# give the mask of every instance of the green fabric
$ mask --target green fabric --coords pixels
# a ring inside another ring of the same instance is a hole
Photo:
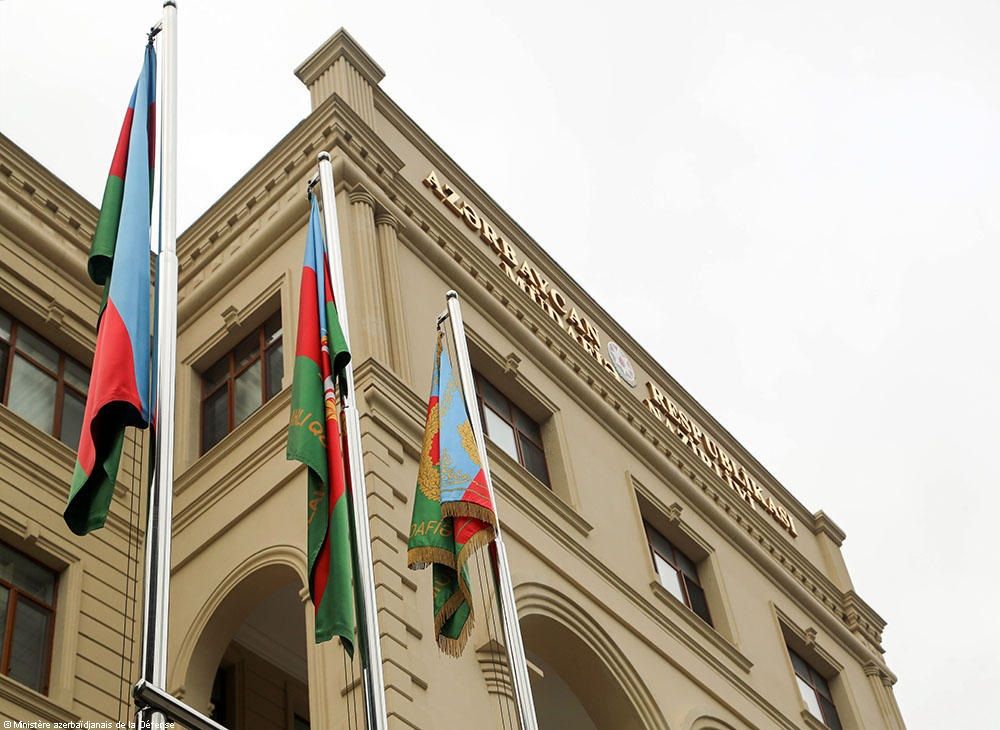
[[[93,530],[102,528],[105,524],[114,493],[115,484],[124,442],[125,427],[122,425],[115,429],[114,436],[108,440],[109,448],[106,454],[97,454],[93,474],[88,475],[78,461],[75,466],[64,516],[66,523],[75,534],[82,536]],[[114,423],[113,419],[101,414],[97,418],[104,422],[95,427],[110,430],[105,424]],[[116,421],[121,424],[121,418]]]

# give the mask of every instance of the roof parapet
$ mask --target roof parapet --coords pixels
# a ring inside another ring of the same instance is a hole
[[[375,124],[374,89],[386,74],[371,57],[344,28],[336,32],[315,51],[295,70],[295,74],[310,91],[313,111],[332,95],[339,95],[373,129]]]

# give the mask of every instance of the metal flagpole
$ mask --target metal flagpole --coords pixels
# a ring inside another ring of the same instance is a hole
[[[142,637],[142,681],[160,688],[166,684],[172,500],[176,340],[177,282],[176,231],[176,133],[177,9],[174,0],[165,0],[161,38],[162,93],[158,103],[161,112],[160,127],[160,248],[157,263],[157,380],[154,410],[154,471],[149,491],[145,557],[144,618]],[[163,728],[166,720],[161,712],[151,712],[152,728]]]
[[[470,359],[468,351],[462,314],[457,292],[450,290],[447,294],[447,314],[442,316],[449,320],[455,345],[455,358],[458,364],[463,393],[480,456],[488,490],[497,518],[496,535],[495,539],[501,611],[504,630],[506,651],[511,672],[516,703],[518,707],[522,730],[538,730],[523,643],[517,612],[509,564],[501,530],[497,502],[493,486],[479,409],[475,405],[477,401]]]
[[[387,730],[388,726],[375,590],[375,586],[360,426],[352,364],[345,368],[346,393],[341,395],[347,433],[349,473],[356,530],[361,600],[365,632],[363,639],[367,648],[368,666],[363,668],[368,730]],[[333,170],[330,155],[325,151],[318,154],[319,171],[329,270],[338,316],[343,334],[350,350],[349,322],[339,229],[337,221]]]
[[[176,249],[177,89],[177,10],[175,0],[165,0],[160,41],[161,94],[157,104],[160,110],[160,242],[157,263],[157,366],[156,401],[154,405],[154,468],[148,495],[145,564],[141,678],[132,691],[140,708],[138,728],[166,728],[166,718],[175,719],[196,730],[226,730],[221,726],[170,695],[166,690],[172,519],[178,265]]]

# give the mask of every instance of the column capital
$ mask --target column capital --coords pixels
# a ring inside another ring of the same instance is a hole
[[[361,203],[362,204],[367,204],[370,208],[375,208],[375,199],[373,195],[360,185],[356,185],[349,193],[349,201],[353,204]]]
[[[389,212],[384,210],[379,210],[375,216],[375,222],[376,226],[387,226],[391,228],[395,231],[399,231],[400,224],[399,220]]]

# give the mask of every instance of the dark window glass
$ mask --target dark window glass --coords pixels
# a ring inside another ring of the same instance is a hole
[[[42,687],[48,664],[48,644],[50,612],[36,605],[29,599],[20,596],[14,616],[12,635],[9,651],[7,674],[12,678],[30,687],[37,689]]]
[[[242,423],[248,416],[262,405],[264,397],[261,382],[262,363],[258,359],[235,377],[235,388],[234,407],[235,425]]]
[[[545,484],[548,484],[549,480],[544,453],[541,448],[522,436],[519,442],[524,466],[530,472],[540,481]]]
[[[280,391],[283,374],[282,336],[280,312],[277,312],[238,344],[235,348],[206,370],[202,376],[202,452],[207,451]]]
[[[31,424],[44,431],[52,433],[54,422],[58,380],[19,354],[14,355],[7,403],[12,410]]]
[[[811,665],[797,653],[789,649],[789,653],[791,658],[801,696],[811,714],[833,730],[842,730],[842,725],[835,707],[827,680]]]
[[[45,432],[55,436],[74,449],[78,444],[82,414],[81,403],[85,403],[90,371],[35,333],[0,311],[0,401],[25,420]]]
[[[0,542],[0,631],[3,637],[0,647],[0,672],[25,685],[41,692],[47,691],[55,603],[56,573]]]
[[[228,392],[226,388],[221,388],[203,401],[203,451],[207,451],[225,436],[228,431]]]
[[[293,730],[310,730],[310,724],[308,720],[296,714],[293,719]]]
[[[713,625],[704,591],[698,578],[696,564],[664,536],[649,524],[644,523],[655,568],[662,586],[681,601],[710,626]]]
[[[819,699],[820,706],[822,710],[824,722],[833,730],[842,730],[842,726],[839,719],[839,716],[833,703],[831,700],[821,696]]]
[[[525,469],[546,486],[551,487],[542,441],[540,425],[514,405],[498,390],[480,375],[474,373],[481,418],[486,436],[512,458],[518,461]]]
[[[64,393],[62,415],[59,438],[70,447],[77,448],[81,431],[85,406],[85,399],[68,390]]]
[[[267,379],[265,395],[268,400],[280,391],[283,377],[283,354],[279,339],[278,344],[270,346],[266,352],[266,374]],[[277,337],[280,337],[280,329]]]

